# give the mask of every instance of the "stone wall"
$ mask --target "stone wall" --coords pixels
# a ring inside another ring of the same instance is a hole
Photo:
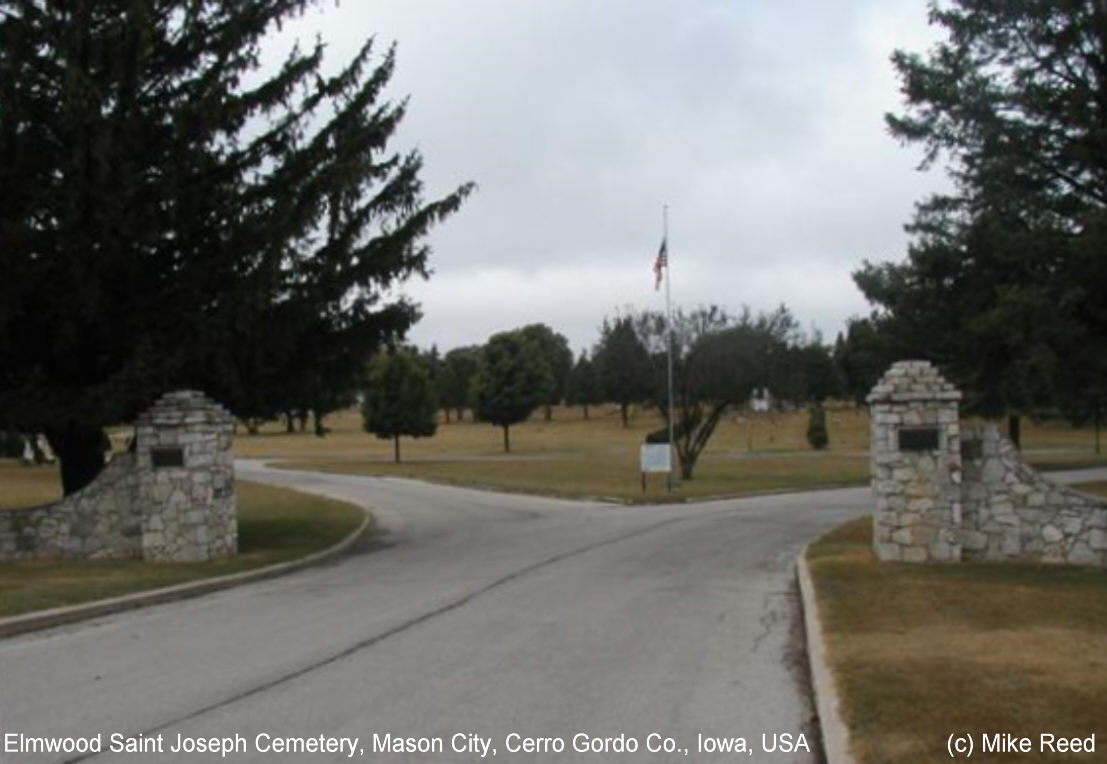
[[[92,484],[57,503],[24,510],[0,511],[0,560],[28,560],[48,558],[87,559],[122,559],[142,557],[142,521],[136,510],[134,470],[134,455],[127,453],[114,457]]]
[[[1043,562],[1107,566],[1107,504],[1096,498],[1049,481],[1024,461],[1017,449],[993,424],[969,425],[963,429],[963,467],[965,479],[962,540],[963,558],[971,560],[1039,560]]]
[[[0,512],[0,560],[65,559],[140,559],[170,561],[194,561],[229,556],[237,552],[237,524],[235,506],[232,442],[233,418],[225,410],[196,391],[168,393],[136,421],[134,452],[115,456],[92,484],[54,504],[32,509]]]
[[[1107,502],[1050,482],[1024,462],[1016,448],[991,425],[960,425],[958,409],[960,394],[926,361],[905,361],[894,364],[869,395],[872,425],[871,459],[876,510],[874,516],[874,547],[879,560],[915,562],[953,562],[965,560],[1010,560],[1107,566]]]
[[[915,562],[960,560],[960,541],[955,529],[959,523],[961,471],[958,402],[961,396],[928,362],[910,361],[895,364],[867,397],[871,408],[871,456],[875,504],[874,542],[880,559]]]

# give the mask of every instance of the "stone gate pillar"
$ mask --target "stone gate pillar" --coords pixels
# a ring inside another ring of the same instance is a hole
[[[914,562],[955,562],[961,559],[960,531],[961,523],[961,444],[958,406],[961,395],[928,361],[900,361],[892,366],[867,397],[871,416],[871,461],[876,509],[874,517],[874,547],[879,560]]]
[[[142,515],[142,558],[149,560],[174,561],[196,561],[231,556],[237,552],[237,525],[233,479],[233,416],[198,391],[181,391],[166,394],[138,418],[135,428],[135,499]]]

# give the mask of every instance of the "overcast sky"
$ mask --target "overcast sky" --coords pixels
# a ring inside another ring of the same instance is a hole
[[[388,96],[410,96],[409,114],[396,135],[396,149],[417,147],[424,155],[428,199],[473,179],[480,188],[456,215],[433,233],[432,279],[409,283],[405,290],[425,311],[409,338],[422,347],[436,342],[441,349],[485,341],[490,334],[537,321],[567,335],[575,352],[594,344],[600,322],[623,306],[664,308],[664,291],[654,292],[652,263],[662,237],[662,205],[668,204],[673,303],[689,307],[706,303],[765,311],[785,302],[806,328],[816,327],[831,341],[848,317],[869,310],[849,275],[865,259],[902,259],[907,239],[902,229],[916,201],[944,183],[940,172],[918,173],[919,149],[902,147],[884,131],[883,113],[901,108],[898,84],[888,59],[894,48],[924,51],[936,38],[921,0],[343,0],[337,5],[327,0],[285,31],[310,42],[319,31],[333,63],[348,60],[368,34],[398,45],[398,68]]]

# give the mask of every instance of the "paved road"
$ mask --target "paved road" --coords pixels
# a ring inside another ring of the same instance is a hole
[[[0,733],[101,739],[102,756],[0,754],[0,762],[340,761],[350,752],[344,738],[357,739],[353,758],[368,761],[478,761],[480,752],[454,753],[453,744],[480,749],[502,761],[730,761],[735,756],[700,752],[699,738],[744,737],[756,753],[746,761],[813,762],[817,743],[803,680],[792,560],[805,542],[868,506],[867,488],[686,505],[625,507],[477,492],[399,480],[267,471],[255,463],[240,463],[239,475],[347,499],[372,508],[382,529],[370,548],[329,566],[226,592],[0,642]],[[189,739],[242,736],[231,756],[169,754],[179,735]],[[444,753],[374,754],[374,736],[438,740]],[[640,746],[635,754],[574,753],[574,737],[624,738]],[[271,741],[315,739],[322,734],[344,749],[332,753],[277,755]],[[546,755],[509,752],[529,738],[564,740],[565,752]],[[146,753],[111,753],[111,733],[139,738],[131,744]],[[785,751],[802,733],[813,752]],[[778,732],[776,753],[762,753],[763,734],[770,744]],[[676,748],[670,753],[649,754],[648,743]]]

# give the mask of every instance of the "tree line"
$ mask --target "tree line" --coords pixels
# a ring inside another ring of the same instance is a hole
[[[1097,449],[1107,403],[1107,161],[1107,6],[1103,0],[995,2],[988,0],[952,0],[930,4],[930,20],[946,37],[924,54],[900,50],[891,55],[905,101],[903,113],[885,115],[889,133],[899,141],[925,149],[923,168],[944,164],[953,188],[920,201],[906,230],[913,236],[904,261],[864,262],[852,275],[873,308],[870,315],[852,318],[829,352],[796,340],[785,314],[726,318],[715,308],[678,313],[674,349],[677,384],[675,407],[677,450],[687,476],[724,410],[747,394],[752,384],[766,386],[783,398],[817,400],[823,391],[795,391],[824,380],[860,402],[891,363],[902,358],[931,359],[964,393],[967,413],[1007,418],[1010,436],[1018,443],[1022,415],[1060,415],[1075,423],[1094,423]],[[590,358],[600,399],[618,403],[624,415],[630,405],[647,401],[665,413],[669,401],[659,393],[666,342],[663,317],[646,312],[611,319]],[[787,370],[810,365],[803,375]]]
[[[853,276],[873,307],[871,315],[853,319],[839,348],[850,393],[860,399],[891,360],[916,356],[934,361],[965,393],[964,407],[973,414],[1008,418],[1010,436],[1018,442],[1020,416],[1045,414],[1095,424],[1097,439],[1107,403],[1107,209],[1107,4],[1100,0],[993,2],[986,0],[960,0],[931,5],[930,20],[945,37],[925,54],[896,50],[891,60],[901,82],[905,110],[885,117],[888,129],[901,143],[924,148],[924,168],[944,163],[953,189],[921,201],[907,229],[913,238],[902,262],[865,262]]]
[[[579,406],[587,420],[590,406],[609,402],[618,406],[623,427],[627,427],[631,406],[645,405],[669,417],[668,373],[669,323],[660,311],[631,311],[603,320],[595,346],[574,358],[566,338],[542,323],[495,334],[483,345],[456,348],[441,356],[435,347],[426,352],[410,347],[379,355],[370,363],[362,406],[365,429],[393,442],[398,462],[400,436],[422,437],[435,434],[439,409],[446,421],[461,420],[468,409],[475,419],[501,427],[504,452],[511,451],[510,427],[526,420],[542,407],[547,421],[554,405]],[[787,307],[756,315],[747,309],[734,316],[716,305],[673,312],[672,334],[674,446],[684,478],[692,479],[696,463],[727,409],[746,405],[756,390],[766,390],[778,404],[812,407],[816,432],[811,443],[819,448],[826,444],[821,404],[843,392],[842,376],[832,351],[819,337],[806,337]],[[650,436],[654,440],[668,442],[668,427]]]
[[[314,4],[313,0],[76,0],[64,3],[0,0],[0,429],[44,433],[59,457],[66,494],[85,486],[103,468],[104,426],[131,420],[168,388],[205,389],[247,422],[314,415],[317,434],[325,434],[325,414],[350,404],[370,358],[398,345],[419,316],[418,306],[389,296],[404,278],[428,275],[427,231],[457,211],[474,187],[468,182],[428,202],[423,195],[421,155],[389,148],[407,105],[384,95],[396,65],[395,51],[366,40],[354,57],[327,72],[322,41],[292,50],[273,73],[259,71],[265,35]],[[1019,416],[1045,411],[1101,425],[1107,401],[1107,47],[1107,4],[1102,0],[947,0],[930,6],[930,19],[946,36],[925,55],[897,50],[891,59],[902,84],[905,110],[885,117],[894,138],[925,149],[925,166],[945,163],[954,188],[920,202],[908,227],[913,239],[903,262],[865,262],[853,276],[874,310],[853,320],[831,350],[800,335],[788,311],[730,316],[715,307],[678,312],[674,343],[676,448],[688,476],[721,415],[757,386],[791,402],[816,402],[835,385],[860,400],[891,361],[906,357],[932,359],[965,393],[968,412],[1007,417],[1017,440]],[[452,351],[428,369],[429,387],[455,415],[467,406],[502,428],[507,449],[511,425],[543,405],[612,401],[622,409],[645,402],[665,412],[662,316],[642,310],[606,320],[595,348],[575,359],[561,336],[541,324],[498,334],[481,347]]]
[[[260,70],[265,37],[316,3],[312,0],[75,0],[65,3],[0,0],[0,430],[45,434],[61,461],[61,480],[67,495],[90,483],[104,466],[105,426],[130,421],[167,389],[200,388],[228,406],[249,428],[280,415],[326,434],[325,415],[351,404],[366,375],[366,361],[399,344],[420,315],[417,305],[391,296],[397,282],[429,274],[428,231],[457,211],[475,186],[467,182],[429,202],[424,196],[421,154],[390,148],[407,103],[385,96],[397,63],[395,50],[367,38],[351,59],[329,67],[323,41],[293,48],[273,72]],[[585,406],[609,396],[625,407],[651,397],[656,348],[618,347],[626,322],[617,318],[594,353],[575,360],[562,336],[539,324],[494,336],[478,352],[453,351],[430,368],[433,390],[453,412],[468,406],[503,429],[505,448],[510,447],[510,426],[537,408],[570,399]],[[396,384],[411,368],[369,373],[386,395],[411,397],[411,387]],[[643,346],[652,341],[643,320],[635,329]],[[418,426],[374,421],[379,430]]]

